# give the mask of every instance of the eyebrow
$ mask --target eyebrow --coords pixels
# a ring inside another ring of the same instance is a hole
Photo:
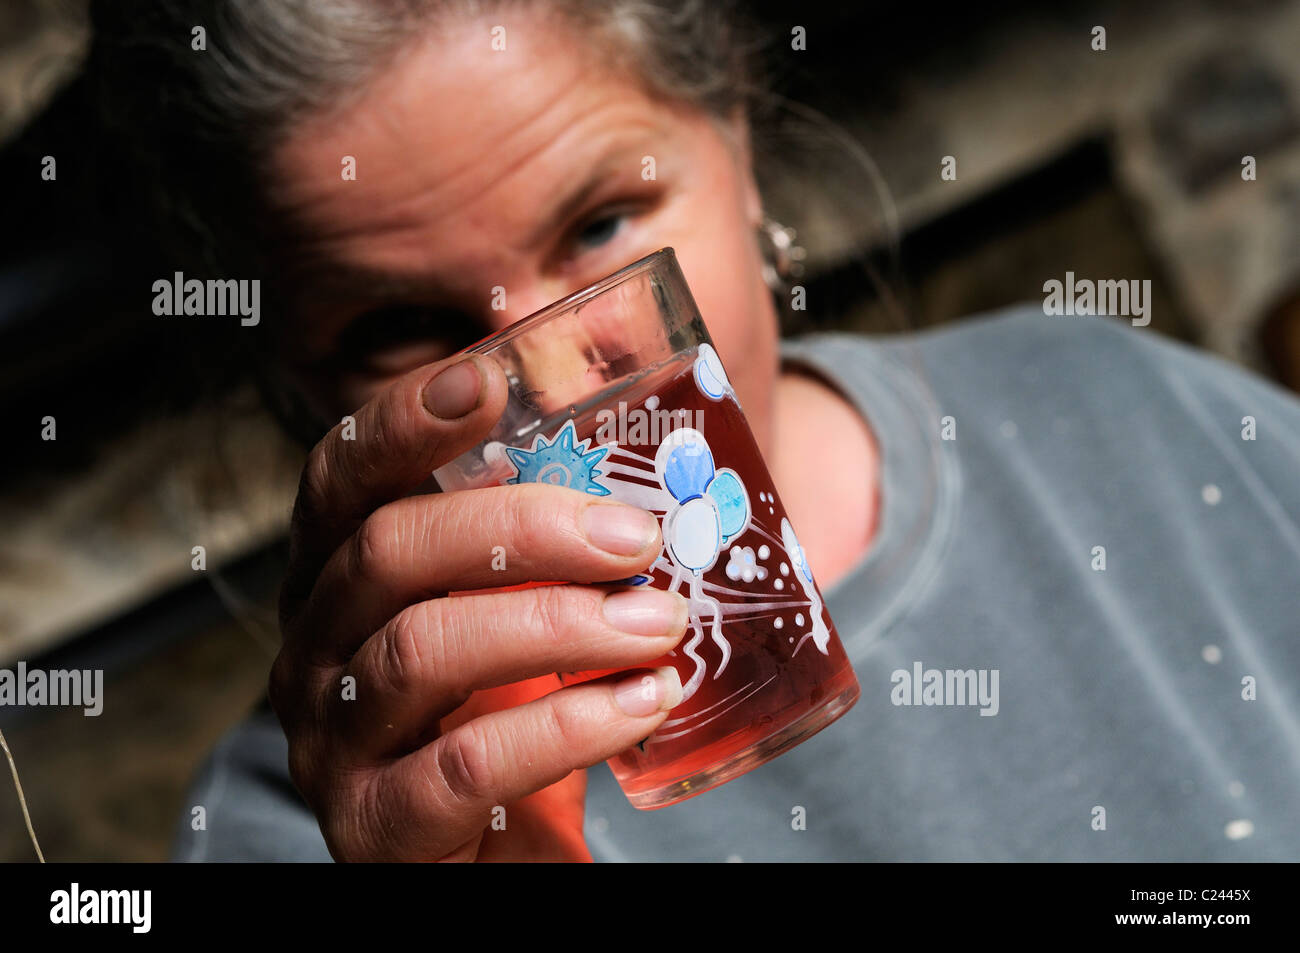
[[[580,186],[552,207],[539,225],[528,234],[525,247],[535,247],[540,244],[546,234],[561,227],[578,213],[581,209],[609,178],[618,165],[611,160],[615,150],[606,151]]]

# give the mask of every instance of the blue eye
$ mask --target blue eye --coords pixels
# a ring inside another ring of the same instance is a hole
[[[616,235],[624,219],[624,214],[610,214],[597,219],[584,227],[577,235],[576,242],[582,249],[591,249],[605,244]]]

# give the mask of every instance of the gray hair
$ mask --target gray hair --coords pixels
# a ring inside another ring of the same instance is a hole
[[[267,160],[274,147],[301,119],[343,106],[416,37],[425,34],[439,18],[509,7],[532,8],[561,17],[586,32],[594,48],[624,67],[652,93],[693,105],[718,119],[755,109],[758,44],[749,26],[727,2],[703,0],[261,0],[96,0],[92,8],[94,38],[87,67],[109,139],[143,187],[134,198],[167,249],[181,261],[209,270],[254,268],[277,227],[260,199],[268,185]],[[206,52],[191,49],[197,27],[203,27]]]

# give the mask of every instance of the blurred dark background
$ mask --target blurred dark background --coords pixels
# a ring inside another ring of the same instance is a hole
[[[1042,300],[1042,283],[1072,270],[1078,277],[1151,279],[1153,331],[1182,339],[1300,390],[1300,3],[1277,0],[959,4],[790,4],[764,1],[750,6],[771,37],[770,79],[789,105],[756,143],[769,213],[798,232],[809,308],[790,330],[837,328],[890,332],[954,321],[1004,304]],[[0,394],[8,418],[0,498],[0,667],[105,668],[106,710],[93,720],[77,710],[0,708],[46,856],[56,860],[164,859],[187,781],[211,745],[261,694],[278,638],[271,609],[300,452],[276,429],[239,367],[213,367],[219,353],[194,325],[153,318],[150,237],[113,196],[113,182],[130,178],[98,144],[75,75],[87,39],[83,5],[73,0],[3,0],[0,16]],[[0,860],[32,859],[13,790],[0,783]],[[789,49],[793,26],[807,28],[807,50]],[[45,155],[57,158],[57,180],[40,180]],[[1242,181],[1241,161],[1255,156],[1258,180]],[[940,179],[944,156],[957,160],[956,181]],[[1092,50],[1092,28],[1106,27],[1106,51]],[[195,545],[206,548],[207,570],[190,568]],[[56,420],[57,441],[40,439],[46,416]]]

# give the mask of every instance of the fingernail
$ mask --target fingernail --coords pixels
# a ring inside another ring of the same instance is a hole
[[[586,507],[581,518],[583,532],[592,544],[610,553],[621,556],[632,556],[640,553],[655,540],[658,532],[658,522],[653,514],[640,508],[622,504],[591,504]]]
[[[463,417],[475,409],[481,401],[483,386],[482,376],[473,359],[466,359],[441,371],[425,388],[423,397],[426,408],[435,416],[445,420],[453,420]]]
[[[681,702],[682,686],[676,670],[673,666],[665,666],[646,673],[635,675],[617,684],[615,688],[615,700],[621,710],[629,716],[640,717],[671,709]]]
[[[612,592],[603,599],[603,614],[609,624],[629,634],[645,636],[663,636],[684,631],[688,616],[687,602],[680,594],[651,588]]]

